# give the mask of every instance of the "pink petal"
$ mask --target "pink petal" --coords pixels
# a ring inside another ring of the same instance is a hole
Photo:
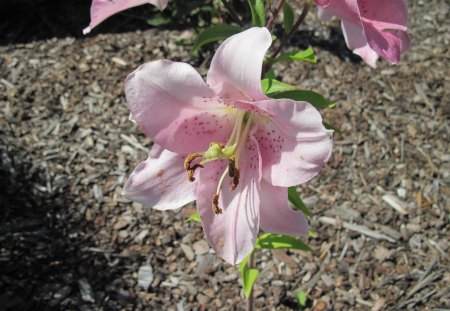
[[[219,85],[224,83],[231,86],[242,94],[242,99],[253,100],[261,100],[267,98],[262,91],[260,82],[263,62],[265,54],[270,46],[272,41],[270,33],[266,28],[260,28],[254,27],[233,36],[224,41],[218,49],[213,58],[207,78],[207,83],[212,87]]]
[[[239,161],[240,179],[238,187],[232,191],[228,188],[229,177],[226,178],[220,192],[219,207],[223,209],[223,214],[215,214],[212,209],[212,198],[216,191],[219,179],[227,166],[227,162],[220,160],[209,163],[200,172],[199,183],[197,189],[197,207],[202,220],[202,223],[206,237],[209,243],[218,255],[228,262],[234,265],[242,261],[254,247],[259,229],[259,221],[260,189],[259,185],[261,173],[259,157],[256,143],[252,141],[247,141],[247,148]]]
[[[167,0],[93,0],[91,6],[91,21],[88,27],[83,30],[84,35],[88,33],[95,27],[109,17],[121,11],[134,7],[147,3],[150,3],[156,6],[161,10],[165,8],[167,4]]]
[[[322,119],[318,111],[311,104],[304,102],[297,102],[287,99],[260,101],[256,105],[264,110],[270,117],[263,118],[259,123],[255,136],[258,142],[263,164],[263,178],[274,186],[288,187],[306,182],[317,175],[331,155],[332,147],[332,131],[326,130],[322,123]]]
[[[369,46],[379,55],[392,64],[398,64],[400,61],[401,53],[405,51],[409,48],[410,42],[409,36],[405,33],[401,31],[396,32],[390,31],[379,30],[375,28],[370,25],[364,24],[364,30]]]
[[[191,201],[195,200],[196,182],[189,182],[183,165],[185,155],[178,154],[165,150],[158,145],[154,145],[147,160],[139,164],[135,169],[125,184],[124,189],[124,194],[127,198],[158,210],[163,210],[176,209],[183,206]]]
[[[307,236],[309,229],[308,222],[305,216],[302,212],[293,211],[288,204],[288,197],[287,188],[281,187],[275,187],[262,180],[261,185],[260,226],[264,232],[278,233],[293,236]]]
[[[130,110],[135,120],[141,128],[151,139],[164,148],[177,153],[190,153],[206,151],[211,141],[226,142],[232,130],[234,120],[234,116],[223,103],[223,99],[216,97],[214,91],[207,86],[199,74],[189,64],[172,62],[165,60],[161,60],[144,64],[126,78],[125,91]]]
[[[406,31],[408,15],[407,8],[404,0],[358,0],[358,6],[361,17],[364,21],[370,22],[374,27],[381,30],[384,29],[393,29]]]
[[[342,28],[346,43],[349,49],[353,50],[353,53],[358,55],[369,65],[375,69],[377,65],[378,55],[369,45],[365,36],[362,28],[346,20],[341,21]]]

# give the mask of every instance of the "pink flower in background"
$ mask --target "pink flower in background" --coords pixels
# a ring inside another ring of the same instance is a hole
[[[88,33],[95,27],[106,19],[115,14],[119,12],[130,8],[148,3],[153,4],[161,10],[163,10],[167,5],[168,0],[93,0],[91,6],[91,21],[88,27],[83,30],[84,35]]]
[[[146,63],[127,77],[125,88],[126,98],[133,117],[139,126],[155,143],[148,159],[137,166],[124,186],[124,194],[128,198],[159,210],[175,209],[195,200],[207,240],[219,256],[232,264],[240,263],[254,247],[259,229],[269,232],[299,236],[308,234],[307,220],[302,213],[290,209],[287,198],[287,187],[303,183],[316,176],[330,156],[332,148],[331,132],[324,128],[320,114],[311,104],[287,99],[270,99],[262,92],[260,80],[264,56],[272,41],[269,31],[265,28],[252,28],[226,40],[219,48],[213,58],[206,83],[191,65],[163,60]]]
[[[331,19],[332,15],[338,17],[341,21],[342,28],[347,45],[354,53],[362,57],[363,60],[372,67],[376,67],[376,62],[379,55],[392,64],[398,64],[401,56],[409,47],[411,41],[406,32],[407,28],[407,19],[408,15],[406,6],[404,0],[314,0],[319,9],[319,18],[326,21]]]

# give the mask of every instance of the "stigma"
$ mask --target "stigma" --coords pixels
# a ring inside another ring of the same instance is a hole
[[[238,187],[240,178],[239,161],[240,154],[246,143],[249,131],[252,121],[252,115],[248,112],[237,110],[234,127],[227,143],[217,142],[211,142],[207,150],[203,152],[189,154],[184,161],[184,167],[186,171],[188,179],[191,183],[195,181],[194,175],[197,169],[204,168],[207,163],[220,159],[224,160],[228,160],[228,164],[218,181],[217,189],[211,200],[212,211],[217,215],[223,213],[223,210],[219,206],[220,191],[227,175],[230,180],[230,190],[233,191]]]

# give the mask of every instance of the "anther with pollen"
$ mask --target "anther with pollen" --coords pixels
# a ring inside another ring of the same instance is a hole
[[[212,203],[212,207],[213,211],[216,215],[221,214],[223,213],[222,209],[218,206],[219,194],[215,194],[214,196],[213,194]]]
[[[197,168],[203,168],[203,165],[199,164],[195,164],[194,166],[191,166],[193,160],[195,160],[195,159],[203,156],[202,154],[198,153],[192,153],[194,154],[189,154],[186,158],[184,162],[184,167],[187,172],[189,182],[190,181],[191,182],[195,181],[194,173]]]
[[[236,166],[236,160],[235,156],[231,156],[229,159],[228,169],[228,173],[231,178],[233,178],[232,182],[230,186],[230,190],[235,190],[237,186],[239,183],[239,170]]]

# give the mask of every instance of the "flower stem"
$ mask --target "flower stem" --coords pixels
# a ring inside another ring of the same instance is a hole
[[[305,19],[312,5],[312,0],[306,0],[306,2],[301,13],[301,14],[289,32],[285,35],[283,37],[280,44],[276,50],[275,50],[271,56],[273,58],[277,57],[278,55],[282,50],[284,46],[293,35],[298,29]],[[269,68],[270,70],[270,65]]]
[[[246,302],[246,311],[253,311],[254,298],[253,291],[253,286],[250,293],[250,294]],[[255,253],[254,251],[252,252],[247,264],[249,269],[253,268],[254,266],[254,253]]]
[[[238,16],[238,15],[234,9],[231,3],[227,0],[222,0],[222,2],[228,11],[233,20],[241,27],[244,27],[244,25]]]
[[[283,7],[285,2],[285,0],[279,0],[278,4],[275,10],[271,16],[267,24],[266,28],[270,29],[268,30],[271,31],[272,31],[273,25],[275,21],[275,20]]]

